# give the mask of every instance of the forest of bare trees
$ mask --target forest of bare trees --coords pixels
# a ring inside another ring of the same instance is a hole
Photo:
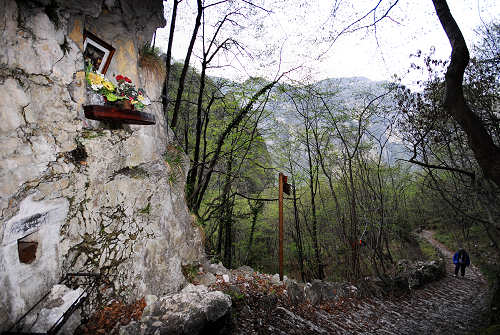
[[[166,63],[168,74],[165,84],[165,111],[180,151],[188,155],[191,163],[187,179],[186,194],[189,208],[204,231],[206,251],[214,261],[222,261],[226,267],[250,266],[271,273],[277,272],[277,177],[279,172],[286,174],[292,186],[292,193],[285,198],[285,274],[303,281],[314,279],[344,279],[355,280],[368,276],[386,277],[398,259],[411,257],[415,242],[410,232],[426,226],[448,230],[458,244],[475,245],[480,238],[498,257],[500,207],[499,202],[500,144],[498,75],[500,26],[495,21],[479,28],[479,42],[469,50],[445,0],[433,0],[435,12],[452,47],[451,60],[435,59],[433,52],[413,51],[408,68],[424,74],[416,87],[407,88],[397,77],[393,82],[362,82],[331,79],[317,82],[295,80],[288,76],[294,69],[281,69],[267,78],[254,77],[240,82],[209,76],[210,70],[230,64],[221,64],[220,55],[235,59],[247,56],[258,57],[236,32],[249,28],[257,17],[269,13],[264,4],[255,2],[208,2],[197,0],[196,16],[188,49],[183,63],[171,61],[171,50],[179,1],[173,3]],[[391,18],[391,11],[398,7],[398,1],[378,1],[371,10],[358,15],[329,39],[331,46],[340,37],[359,30],[376,31],[378,25]],[[208,20],[209,15],[217,15],[217,20]]]

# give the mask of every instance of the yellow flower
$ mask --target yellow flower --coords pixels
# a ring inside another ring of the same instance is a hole
[[[115,88],[113,84],[109,81],[104,81],[103,83],[103,87],[108,90],[110,91],[114,91]]]
[[[97,85],[102,84],[103,78],[97,74],[93,72],[89,72],[88,74],[88,78],[92,84]]]

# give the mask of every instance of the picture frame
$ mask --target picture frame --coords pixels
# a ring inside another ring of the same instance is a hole
[[[86,67],[88,63],[92,64],[94,71],[101,73],[103,75],[105,75],[115,51],[115,50],[112,46],[88,31],[84,29],[84,45],[83,47],[84,51],[83,53],[85,65]]]

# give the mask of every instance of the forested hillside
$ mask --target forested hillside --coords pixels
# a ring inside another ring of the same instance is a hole
[[[204,77],[204,89],[200,98],[200,74],[190,67],[181,105],[182,112],[175,130],[179,148],[190,155],[192,164],[187,187],[188,201],[205,233],[206,252],[215,260],[221,260],[227,268],[248,265],[269,273],[277,272],[278,172],[289,176],[292,192],[285,200],[285,273],[289,276],[304,281],[316,278],[329,280],[352,279],[375,275],[384,276],[398,259],[418,257],[419,249],[409,232],[423,226],[442,227],[454,232],[456,244],[478,245],[469,239],[471,231],[483,231],[480,240],[487,239],[495,248],[498,235],[495,224],[500,214],[495,186],[483,178],[470,178],[480,174],[465,141],[465,135],[449,117],[443,118],[437,114],[443,83],[441,74],[445,63],[421,54],[415,56],[414,68],[427,68],[427,79],[411,90],[396,82],[375,82],[360,77],[323,80],[312,84],[274,83],[258,78],[239,83],[219,78]],[[474,105],[481,106],[482,115],[498,143],[498,114],[495,110],[498,99],[497,82],[484,48],[477,46],[478,58],[467,73],[466,93]],[[173,86],[169,93],[170,102],[174,100],[182,64],[174,63],[169,81]],[[173,102],[167,110],[172,114]]]
[[[374,82],[362,77],[329,79],[309,84],[285,80],[272,82],[261,78],[253,78],[241,83],[202,75],[192,68],[188,69],[178,123],[174,130],[181,150],[189,154],[192,166],[188,177],[187,198],[191,209],[204,232],[206,252],[214,263],[220,261],[229,269],[247,265],[266,273],[278,273],[278,173],[285,173],[292,191],[284,200],[284,271],[287,276],[303,282],[319,279],[332,281],[357,280],[367,277],[388,278],[400,259],[423,259],[429,254],[428,247],[418,242],[411,232],[424,228],[438,230],[437,236],[451,248],[465,247],[495,282],[498,271],[500,226],[499,186],[484,176],[469,145],[470,138],[450,114],[443,113],[442,99],[445,94],[444,73],[449,62],[435,59],[432,52],[414,54],[408,72],[421,72],[419,84],[408,89],[396,76],[393,82]],[[492,25],[482,34],[482,41],[474,49],[474,57],[465,74],[464,93],[469,104],[477,113],[496,145],[500,143],[498,73],[498,25]],[[168,115],[172,115],[182,63],[174,63],[169,81],[173,87],[169,92]]]

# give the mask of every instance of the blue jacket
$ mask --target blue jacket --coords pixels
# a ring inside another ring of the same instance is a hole
[[[460,250],[456,252],[453,257],[453,263],[458,265],[460,258],[462,258],[462,263],[463,263],[467,266],[471,265],[470,264],[470,260],[469,256],[465,250]],[[462,257],[460,257],[461,255]]]

